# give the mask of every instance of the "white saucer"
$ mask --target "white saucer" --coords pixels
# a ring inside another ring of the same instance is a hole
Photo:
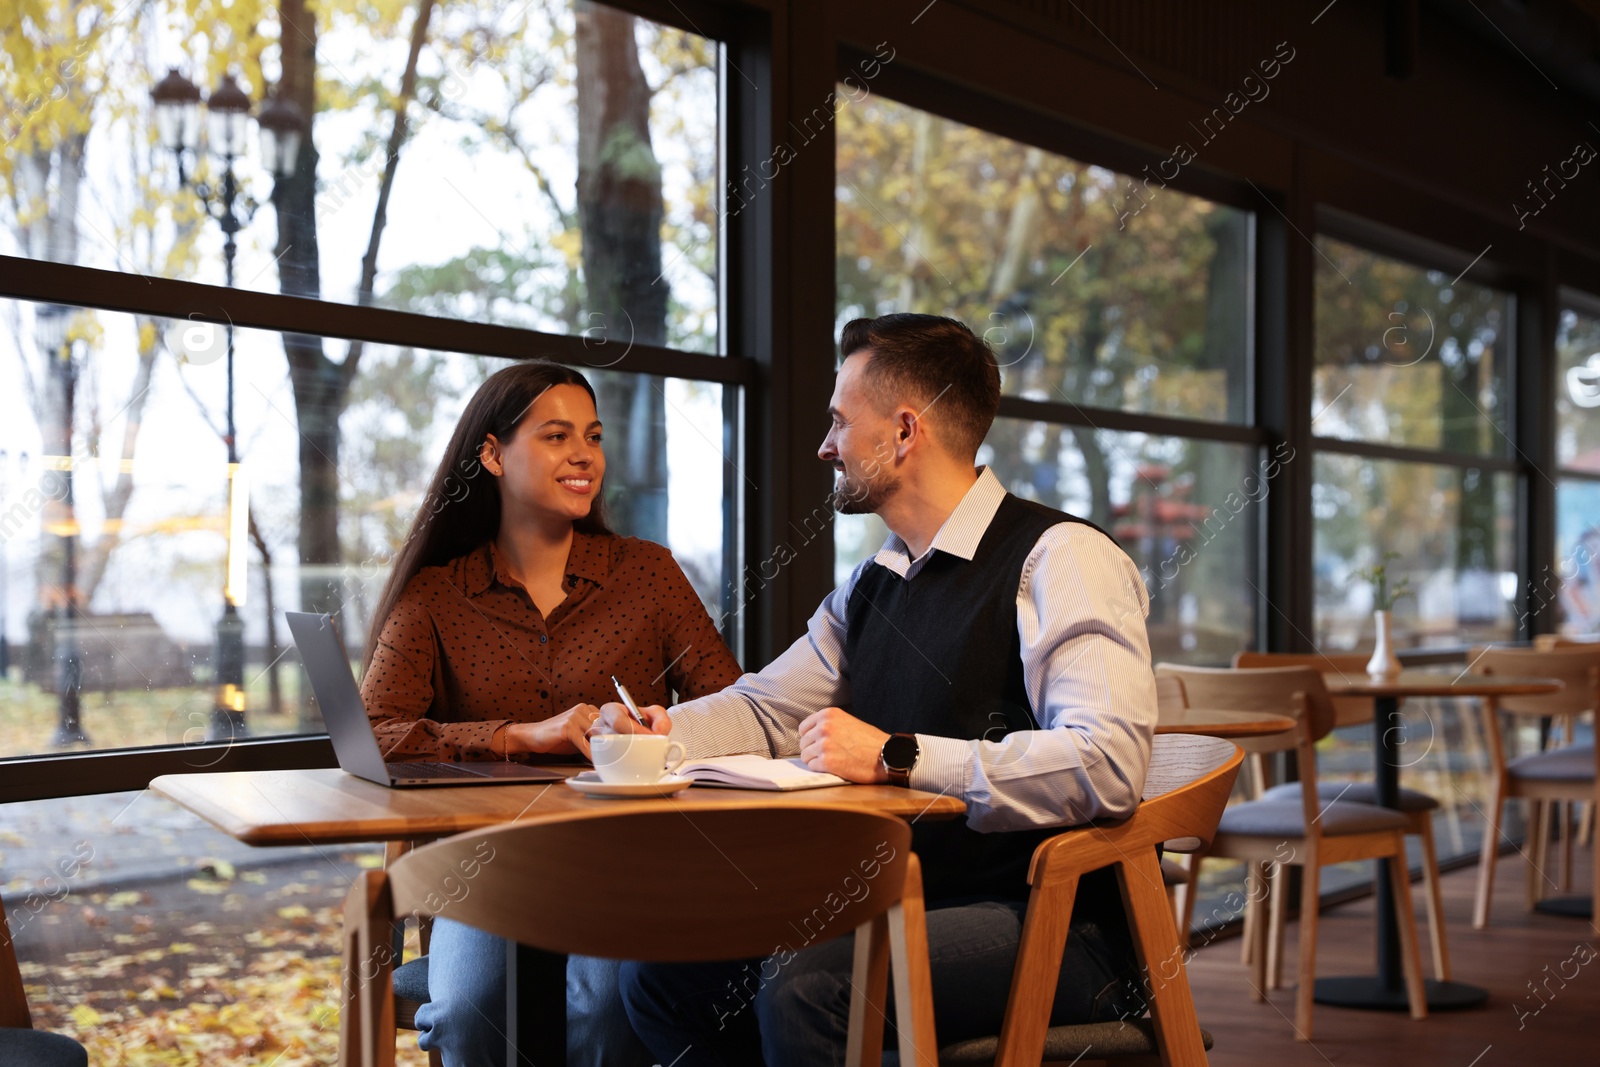
[[[673,795],[693,785],[693,779],[680,775],[669,775],[654,783],[641,784],[629,783],[608,783],[601,780],[595,771],[586,771],[566,779],[566,784],[587,795],[599,797],[620,798],[643,798]]]

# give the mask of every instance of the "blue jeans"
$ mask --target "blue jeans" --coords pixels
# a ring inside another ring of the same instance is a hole
[[[435,921],[429,948],[429,1001],[419,1008],[416,1018],[422,1050],[439,1050],[447,1067],[503,1067],[506,1061],[506,941],[475,928],[441,918]],[[574,1067],[649,1067],[654,1061],[630,1028],[618,991],[617,976],[620,961],[571,956],[567,966],[567,1029],[568,1063]]]
[[[633,1027],[661,1064],[790,1067],[845,1063],[854,936],[846,936],[783,956],[723,963],[650,964],[627,961],[620,970],[621,995]],[[980,902],[929,910],[927,917],[936,1032],[941,1045],[1000,1032],[1026,908],[1022,902]],[[1136,957],[1124,925],[1072,924],[1052,1011],[1052,1025],[1108,1020],[1142,1013]],[[894,1046],[892,997],[885,1044]]]

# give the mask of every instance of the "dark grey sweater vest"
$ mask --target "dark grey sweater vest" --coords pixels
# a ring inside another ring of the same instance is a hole
[[[1013,731],[1039,729],[1026,689],[1017,624],[1016,600],[1023,566],[1043,532],[1061,522],[1091,523],[1007,493],[970,562],[940,551],[908,582],[877,563],[867,565],[848,601],[845,652],[853,714],[884,731],[995,741]],[[925,894],[930,903],[981,900],[1026,900],[1028,863],[1037,844],[1062,828],[980,834],[963,820],[915,823],[912,843],[922,862]],[[1121,918],[1120,895],[1108,870],[1083,879],[1074,918]]]

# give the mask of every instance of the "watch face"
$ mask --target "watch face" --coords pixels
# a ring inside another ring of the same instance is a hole
[[[915,762],[919,747],[914,736],[894,735],[883,745],[882,756],[885,767],[897,771],[910,772]]]

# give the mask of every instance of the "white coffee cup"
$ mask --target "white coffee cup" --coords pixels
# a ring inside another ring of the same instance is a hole
[[[686,761],[685,749],[681,744],[658,734],[631,733],[593,735],[590,740],[593,763],[601,781],[613,784],[652,784],[675,772]]]

